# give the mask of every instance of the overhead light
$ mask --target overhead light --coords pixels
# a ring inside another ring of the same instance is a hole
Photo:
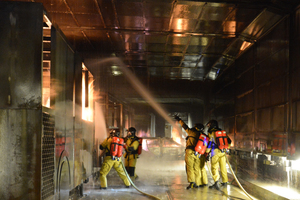
[[[122,75],[122,72],[121,72],[119,67],[115,65],[113,65],[112,67],[111,65],[112,74],[113,76],[117,76]]]
[[[51,29],[52,24],[48,17],[47,18],[46,14],[44,14],[43,17],[44,22],[46,26],[43,27],[43,29]]]
[[[247,48],[253,43],[245,41],[244,41],[240,48],[241,51],[243,51]]]

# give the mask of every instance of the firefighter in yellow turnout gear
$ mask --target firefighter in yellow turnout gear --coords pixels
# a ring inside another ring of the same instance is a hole
[[[217,140],[216,132],[221,130],[218,126],[218,122],[215,120],[211,120],[207,123],[208,131],[208,135],[210,139],[206,152],[207,154],[211,153],[211,170],[213,177],[214,181],[213,185],[208,188],[211,188],[220,189],[220,185],[219,181],[220,177],[219,170],[219,166],[221,167],[220,168],[222,180],[221,186],[226,186],[228,181],[227,171],[226,166],[226,149],[222,149],[222,150],[218,147]],[[226,136],[228,140],[228,146],[229,148],[231,142],[227,135]]]
[[[128,134],[126,138],[125,137],[125,142],[126,146],[125,147],[126,153],[124,154],[125,162],[125,167],[130,177],[133,181],[139,177],[135,174],[135,169],[138,157],[139,138],[137,137],[136,136],[136,130],[134,127],[130,127],[128,130]]]
[[[204,127],[203,124],[198,123],[191,129],[178,117],[180,116],[175,115],[174,117],[180,124],[184,129],[188,135],[186,139],[185,161],[186,165],[187,180],[190,183],[187,189],[196,188],[203,185],[202,179],[200,169],[200,160],[197,154],[196,156],[194,150],[197,143],[198,139],[199,138],[201,129],[203,130]]]
[[[111,135],[105,140],[103,142],[100,146],[101,151],[102,150],[105,150],[106,156],[104,159],[103,163],[100,170],[100,185],[101,185],[100,189],[106,189],[107,187],[107,179],[106,177],[107,175],[110,171],[113,166],[115,170],[116,170],[118,174],[128,189],[130,187],[130,183],[123,169],[121,161],[121,159],[122,158],[113,160],[112,155],[111,157],[110,149],[112,141],[112,136],[117,136],[118,138],[120,134],[120,130],[119,129],[115,129]]]

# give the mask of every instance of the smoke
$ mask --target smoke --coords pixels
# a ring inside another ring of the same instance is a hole
[[[102,63],[109,63],[113,62],[114,64],[119,66],[123,73],[127,78],[127,79],[135,90],[151,105],[153,109],[154,109],[168,122],[175,128],[178,129],[178,133],[181,133],[182,136],[182,131],[175,123],[165,111],[154,99],[151,94],[147,89],[137,78],[126,66],[120,59],[116,57],[111,57],[113,58],[107,58],[100,61]]]

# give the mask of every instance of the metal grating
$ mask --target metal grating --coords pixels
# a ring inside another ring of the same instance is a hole
[[[55,171],[54,160],[55,145],[54,130],[54,117],[47,113],[43,112],[43,127],[42,148],[42,200],[45,200],[54,195],[54,175]]]

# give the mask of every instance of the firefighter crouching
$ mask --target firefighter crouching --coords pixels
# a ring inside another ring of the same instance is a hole
[[[226,186],[228,181],[227,171],[226,166],[226,152],[229,147],[230,147],[231,141],[224,130],[221,130],[218,126],[218,122],[215,120],[210,120],[207,124],[208,130],[209,142],[208,146],[206,150],[207,156],[210,152],[211,156],[211,170],[213,177],[214,181],[213,185],[208,187],[211,188],[220,189],[219,181],[220,177],[219,170],[220,169],[218,169],[220,165],[220,168],[222,180],[221,186]]]
[[[203,130],[203,125],[201,124],[197,124],[191,129],[178,117],[180,116],[175,115],[174,117],[180,124],[184,129],[188,135],[186,139],[186,143],[185,158],[186,167],[187,179],[190,184],[187,188],[187,189],[196,188],[203,184],[200,182],[201,178],[200,169],[200,161],[199,157],[195,152],[195,147],[197,143],[200,133],[201,127]]]
[[[123,149],[124,141],[122,138],[119,138],[120,133],[120,129],[114,129],[110,134],[110,136],[104,140],[102,144],[100,145],[100,149],[105,151],[106,155],[100,170],[100,185],[101,185],[100,189],[106,189],[107,187],[107,175],[110,171],[113,166],[115,170],[116,170],[118,174],[123,181],[126,186],[126,188],[130,188],[130,183],[123,169],[122,164],[121,158]]]
[[[125,139],[125,151],[126,151],[124,155],[125,161],[125,167],[130,177],[133,181],[139,177],[135,174],[135,169],[139,153],[138,150],[139,150],[140,142],[138,141],[141,139],[136,136],[136,130],[133,126],[128,129],[128,133],[126,138]]]

